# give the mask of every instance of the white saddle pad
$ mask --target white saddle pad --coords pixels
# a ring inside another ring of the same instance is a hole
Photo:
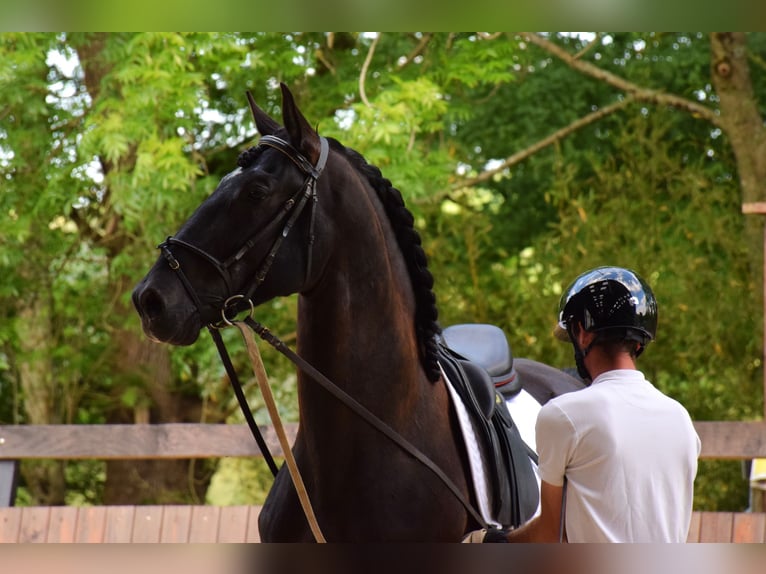
[[[489,506],[489,491],[488,480],[485,472],[486,464],[485,454],[479,446],[476,433],[467,410],[451,382],[442,369],[442,375],[447,385],[452,401],[455,406],[470,464],[479,512],[487,524],[494,527],[502,526],[491,513]],[[506,405],[525,443],[536,452],[535,427],[536,418],[541,406],[529,393],[522,389],[518,394],[506,401]],[[540,479],[536,465],[532,462],[538,484],[538,492],[540,485]],[[539,503],[534,516],[538,515],[540,511]]]

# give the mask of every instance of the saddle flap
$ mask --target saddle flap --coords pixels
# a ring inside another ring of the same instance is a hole
[[[446,375],[455,385],[462,400],[469,412],[473,415],[479,414],[485,421],[489,421],[494,413],[495,405],[495,389],[489,374],[481,366],[464,359],[447,347],[439,346],[439,362]]]
[[[493,383],[487,371],[478,365],[469,361],[460,360],[458,361],[464,372],[468,380],[479,410],[486,421],[490,420],[494,412],[495,406],[495,391]]]

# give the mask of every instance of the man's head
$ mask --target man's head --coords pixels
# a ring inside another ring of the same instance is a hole
[[[581,363],[592,347],[596,345],[606,346],[611,353],[623,351],[629,353],[634,358],[641,354],[648,342],[655,338],[657,326],[657,303],[650,287],[640,276],[631,270],[619,267],[600,267],[588,271],[578,276],[562,295],[559,306],[559,315],[555,333],[562,340],[572,342],[575,348],[575,356],[581,376],[585,376],[588,372]],[[578,346],[578,335],[581,329],[594,335],[592,342],[584,350]]]

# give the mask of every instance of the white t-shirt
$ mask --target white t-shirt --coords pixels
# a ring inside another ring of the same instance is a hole
[[[540,411],[536,425],[536,439],[539,456],[539,470],[542,480],[554,486],[562,486],[567,476],[566,529],[569,542],[685,542],[691,520],[693,487],[701,444],[688,413],[681,404],[660,392],[638,370],[616,370],[604,373],[595,379],[590,387],[551,399]]]

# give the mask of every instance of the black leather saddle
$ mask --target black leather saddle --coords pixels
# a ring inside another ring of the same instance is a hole
[[[443,329],[442,336],[447,347],[465,359],[482,367],[488,374],[493,387],[507,397],[517,394],[522,388],[519,376],[514,367],[514,360],[511,348],[503,330],[496,326],[488,324],[456,324]]]
[[[439,362],[467,409],[487,456],[488,467],[485,471],[491,488],[490,503],[494,518],[505,527],[517,527],[530,518],[538,507],[539,493],[531,461],[536,459],[536,455],[524,442],[504,403],[505,397],[514,395],[521,390],[520,381],[513,367],[513,357],[504,332],[496,326],[484,324],[461,324],[444,328],[439,353]]]

